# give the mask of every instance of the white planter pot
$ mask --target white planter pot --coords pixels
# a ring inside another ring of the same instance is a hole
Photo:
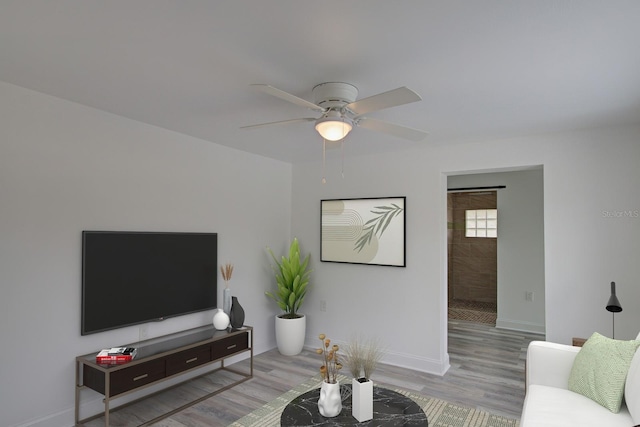
[[[306,326],[306,316],[302,315],[302,317],[295,319],[287,319],[276,316],[275,321],[275,330],[277,346],[280,353],[286,356],[298,355],[302,350],[305,342]]]
[[[322,381],[318,403],[319,413],[325,417],[334,417],[340,414],[342,406],[340,387],[339,381],[333,384]]]
[[[373,417],[373,383],[371,380],[364,382],[359,382],[355,377],[352,381],[352,415],[360,422],[371,420]]]

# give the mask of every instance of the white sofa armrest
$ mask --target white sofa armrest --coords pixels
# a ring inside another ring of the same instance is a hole
[[[575,357],[580,350],[580,347],[542,341],[532,341],[529,345],[527,353],[526,368],[526,380],[527,388],[531,385],[542,385],[556,387],[564,389],[568,389],[568,381]]]

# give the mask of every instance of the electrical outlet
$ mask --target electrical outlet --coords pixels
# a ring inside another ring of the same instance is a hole
[[[320,303],[320,311],[325,312],[326,312],[326,300],[321,300]]]
[[[139,326],[139,341],[143,341],[148,339],[149,337],[148,324],[144,324]]]
[[[533,302],[534,300],[534,292],[530,291],[526,291],[525,294],[525,300],[529,302]]]

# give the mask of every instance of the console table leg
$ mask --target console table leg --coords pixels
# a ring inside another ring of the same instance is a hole
[[[104,414],[105,422],[105,427],[109,427],[110,426],[109,415],[109,402],[108,398],[105,398],[105,410]]]
[[[80,382],[80,363],[76,361],[76,376],[75,399],[75,424],[73,425],[78,425],[79,423],[79,398],[81,385]]]
[[[109,415],[110,407],[109,409],[110,395],[110,379],[111,375],[112,374],[108,373],[105,376],[105,392],[106,392],[104,401],[105,409],[104,415],[105,417],[105,427],[109,427],[110,426]]]

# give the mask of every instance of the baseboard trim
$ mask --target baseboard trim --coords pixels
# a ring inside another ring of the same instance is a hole
[[[381,362],[384,363],[399,367],[436,375],[443,376],[450,367],[449,363],[448,352],[446,355],[446,360],[438,360],[421,357],[413,355],[389,352],[387,352]]]
[[[546,333],[546,329],[544,325],[530,322],[518,321],[514,320],[502,319],[498,317],[496,321],[496,328],[500,329],[504,329],[525,332],[540,334],[544,335]]]
[[[16,427],[41,427],[62,426],[66,426],[73,425],[74,413],[73,408],[61,411],[57,413],[31,420],[21,424],[13,426]]]
[[[382,358],[381,363],[435,375],[443,376],[450,367],[448,352],[445,356],[445,360],[441,361],[408,354],[392,352],[387,350]],[[313,352],[317,351],[315,347],[305,344],[304,348]],[[339,345],[346,345],[344,342]]]

